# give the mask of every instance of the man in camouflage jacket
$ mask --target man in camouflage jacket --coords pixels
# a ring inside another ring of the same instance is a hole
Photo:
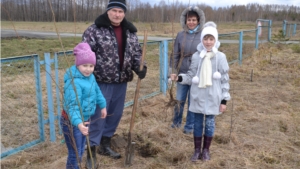
[[[127,82],[132,81],[134,71],[140,79],[144,78],[146,74],[147,68],[143,62],[144,66],[143,71],[139,71],[140,61],[142,53],[141,45],[139,45],[138,38],[136,34],[137,30],[135,26],[125,19],[126,5],[125,0],[110,0],[107,7],[107,11],[98,17],[93,24],[86,29],[83,35],[82,40],[90,45],[92,50],[96,55],[96,64],[94,72],[97,82],[107,102],[107,115],[106,119],[100,119],[101,114],[99,109],[97,107],[95,115],[91,117],[91,121],[89,131],[91,148],[92,154],[95,154],[95,146],[100,145],[98,152],[100,154],[109,156],[115,159],[121,158],[121,155],[111,149],[110,144],[111,137],[113,136],[120,121],[123,112],[127,85]],[[90,159],[88,152],[88,160]],[[94,155],[91,156],[95,159]]]

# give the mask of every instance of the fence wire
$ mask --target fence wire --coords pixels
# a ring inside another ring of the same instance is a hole
[[[250,30],[248,31],[243,31],[243,36],[242,53],[242,59],[243,59],[252,55],[254,50],[255,50],[256,40],[256,30]]]
[[[38,115],[38,109],[36,91],[36,85],[35,85],[37,77],[35,76],[34,69],[34,57],[29,56],[25,58],[18,58],[10,59],[4,62],[2,59],[1,64],[1,145],[1,154],[7,151],[21,146],[32,141],[40,139],[40,133]]]
[[[220,34],[219,36],[219,40],[221,44],[219,48],[219,51],[223,52],[226,55],[228,63],[237,62],[239,58],[239,35],[238,33],[234,33],[232,34]]]
[[[144,59],[147,65],[147,74],[146,76],[141,82],[139,93],[140,98],[141,97],[149,95],[152,93],[161,91],[160,90],[160,85],[159,81],[160,77],[160,61],[159,59],[160,55],[159,47],[159,43],[147,43],[146,48],[146,54]],[[133,101],[136,88],[137,80],[137,76],[134,72],[134,79],[130,82],[128,83],[126,97],[126,102],[130,102]]]
[[[258,27],[259,31],[258,33],[259,35],[259,40],[260,44],[263,42],[267,42],[269,39],[268,40],[269,36],[269,22],[267,21],[261,21],[261,27]]]
[[[300,40],[300,24],[294,23],[289,23],[287,24],[286,25],[286,37],[290,40]]]

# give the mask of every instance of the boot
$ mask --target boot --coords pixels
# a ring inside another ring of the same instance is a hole
[[[91,158],[89,150],[87,147],[87,156],[86,167],[89,169],[96,169],[97,167],[96,151],[96,146],[92,146],[90,147],[92,156]],[[92,165],[92,161],[93,159],[93,164],[95,165]]]
[[[102,136],[99,150],[98,151],[99,154],[109,156],[114,159],[118,159],[122,157],[121,156],[120,154],[116,152],[111,149],[111,137]]]
[[[207,161],[210,160],[209,148],[211,144],[212,138],[214,137],[210,137],[204,136],[204,141],[202,155],[202,159],[203,161]]]
[[[201,151],[202,137],[195,137],[194,135],[194,141],[195,151],[192,157],[191,156],[191,161],[194,162],[195,162],[199,159],[201,158]]]

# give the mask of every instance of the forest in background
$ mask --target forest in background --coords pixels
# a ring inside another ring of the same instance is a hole
[[[266,5],[262,5],[255,3],[244,5],[233,5],[225,7],[214,8],[203,3],[193,4],[184,4],[176,0],[170,1],[161,0],[158,4],[151,5],[147,2],[143,2],[140,0],[126,0],[128,9],[126,13],[126,18],[131,21],[136,22],[159,22],[163,23],[168,22],[178,22],[182,11],[189,5],[196,5],[204,11],[207,21],[212,20],[216,22],[228,22],[251,21],[256,21],[256,19],[269,19],[275,21],[281,21],[285,20],[297,22],[300,21],[300,6],[288,5],[278,5],[274,4]],[[76,21],[83,22],[87,22],[94,21],[96,17],[105,12],[107,4],[109,0],[0,0],[1,4],[1,21],[31,21],[44,22],[53,21],[53,16],[55,16],[55,21],[62,22],[72,22]]]

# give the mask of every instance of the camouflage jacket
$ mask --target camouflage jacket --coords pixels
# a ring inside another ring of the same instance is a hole
[[[135,26],[124,18],[122,22],[121,21],[122,31],[124,56],[124,60],[122,70],[120,70],[120,62],[118,52],[117,40],[112,26],[106,12],[98,17],[95,21],[95,23],[88,27],[83,34],[82,41],[89,43],[89,44],[96,55],[96,64],[94,72],[97,82],[108,83],[117,83],[128,82],[133,79],[133,71],[136,72],[139,70],[140,60],[142,54],[142,50],[140,44],[139,46],[138,38],[136,34],[137,30]]]

